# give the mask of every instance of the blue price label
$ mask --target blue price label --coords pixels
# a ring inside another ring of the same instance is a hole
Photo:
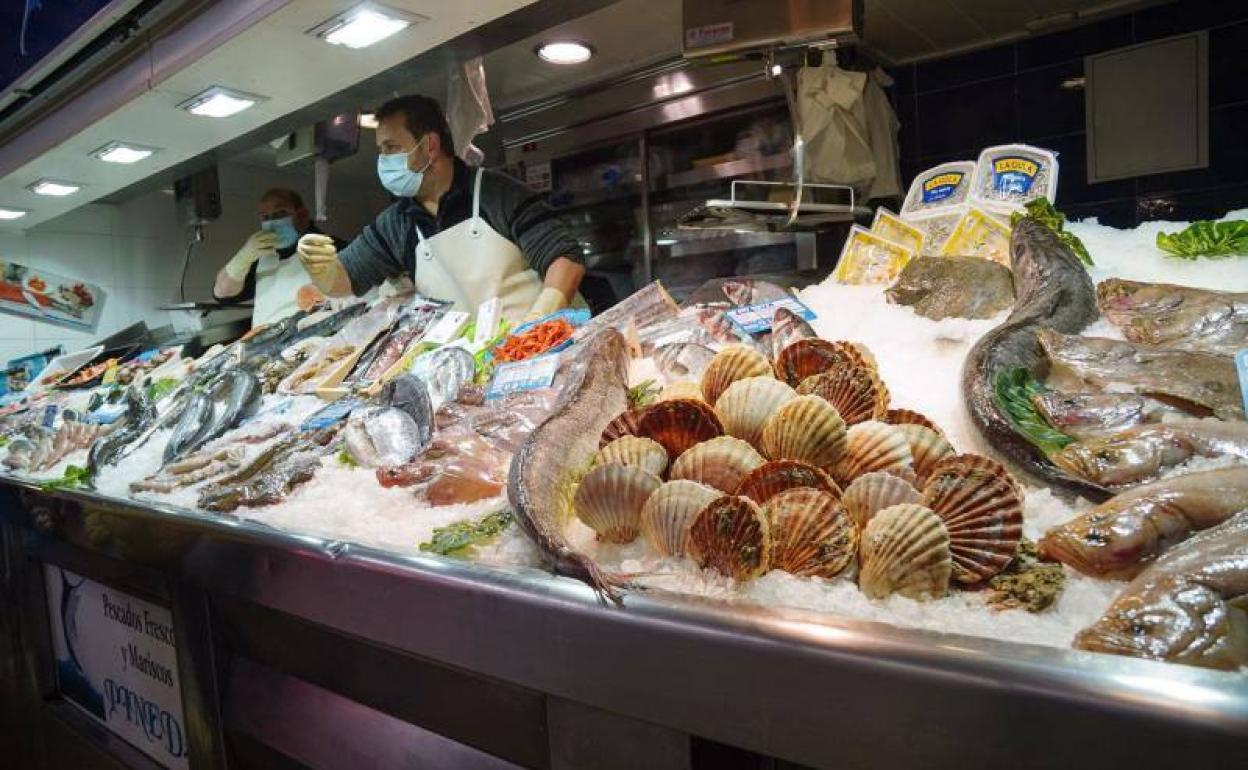
[[[1241,392],[1242,397],[1246,414],[1248,414],[1248,349],[1243,349],[1238,352],[1236,356],[1236,365]]]
[[[487,400],[493,400],[509,394],[548,387],[552,384],[559,365],[559,355],[547,355],[524,361],[500,364],[496,368],[486,393]]]
[[[773,301],[752,305],[738,306],[726,311],[728,318],[738,329],[747,334],[757,334],[770,331],[775,311],[780,308],[786,308],[807,321],[815,319],[817,315],[795,297],[786,297]]]

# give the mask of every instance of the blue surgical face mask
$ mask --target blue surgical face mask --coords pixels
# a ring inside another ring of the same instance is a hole
[[[299,235],[292,216],[261,221],[261,229],[274,233],[278,239],[278,248],[284,249],[292,247],[297,243]]]
[[[377,160],[377,170],[379,178],[382,184],[389,192],[397,197],[411,197],[415,196],[423,181],[424,174],[432,163],[432,156],[420,171],[414,171],[408,168],[407,161],[412,152],[421,147],[419,142],[413,150],[406,153],[379,154]]]

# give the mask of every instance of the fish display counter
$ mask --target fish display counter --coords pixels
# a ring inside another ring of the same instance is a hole
[[[412,754],[442,757],[442,766],[718,767],[727,752],[814,767],[1014,760],[1030,766],[1186,766],[1227,756],[1248,741],[1248,639],[1243,634],[1248,573],[1248,437],[1233,353],[1248,346],[1248,263],[1222,249],[1240,222],[1146,224],[1129,231],[1065,221],[1050,202],[1058,168],[1040,163],[1050,176],[1027,197],[977,179],[974,195],[950,195],[959,211],[903,210],[847,241],[841,269],[797,293],[749,278],[712,281],[679,302],[655,282],[596,317],[568,310],[512,330],[411,295],[299,314],[191,361],[172,356],[129,376],[45,383],[4,407],[4,536],[8,650],[25,656],[21,687],[62,725],[81,722],[86,687],[106,664],[78,593],[93,585],[167,613],[179,752],[162,766],[339,766],[344,745],[358,764],[391,765]],[[112,708],[95,720],[151,758],[141,740],[114,729]],[[948,229],[929,227],[937,214],[958,219]]]

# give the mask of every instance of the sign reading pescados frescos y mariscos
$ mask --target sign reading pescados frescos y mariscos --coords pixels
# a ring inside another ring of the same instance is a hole
[[[172,614],[168,609],[95,582],[58,567],[45,565],[49,606],[60,693],[111,730],[166,768],[184,768],[188,766]]]

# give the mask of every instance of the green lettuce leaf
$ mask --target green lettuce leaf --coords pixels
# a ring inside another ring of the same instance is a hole
[[[1156,240],[1157,247],[1175,257],[1192,260],[1199,257],[1218,258],[1248,255],[1248,221],[1244,220],[1216,221],[1199,221],[1193,223],[1183,230],[1174,233],[1158,232]]]
[[[998,404],[1010,419],[1016,431],[1047,455],[1056,453],[1073,441],[1071,437],[1057,430],[1046,421],[1033,404],[1031,396],[1044,392],[1044,388],[1034,378],[1026,368],[1021,367],[999,373],[995,385],[995,394]]]
[[[38,484],[43,491],[52,491],[58,489],[68,489],[86,486],[91,481],[91,475],[86,468],[71,464],[67,466],[62,477],[58,479],[51,479]]]
[[[512,522],[512,512],[508,509],[503,509],[484,516],[476,520],[465,520],[442,527],[435,528],[430,540],[420,544],[419,549],[423,552],[430,552],[442,555],[450,555],[474,545],[477,545],[504,532]]]
[[[1066,219],[1065,215],[1058,211],[1047,198],[1042,197],[1025,204],[1026,214],[1016,213],[1011,215],[1011,226],[1015,225],[1025,216],[1030,216],[1053,231],[1058,237],[1077,257],[1084,264],[1089,266],[1094,264],[1090,254],[1080,239],[1073,234],[1065,230]]]

